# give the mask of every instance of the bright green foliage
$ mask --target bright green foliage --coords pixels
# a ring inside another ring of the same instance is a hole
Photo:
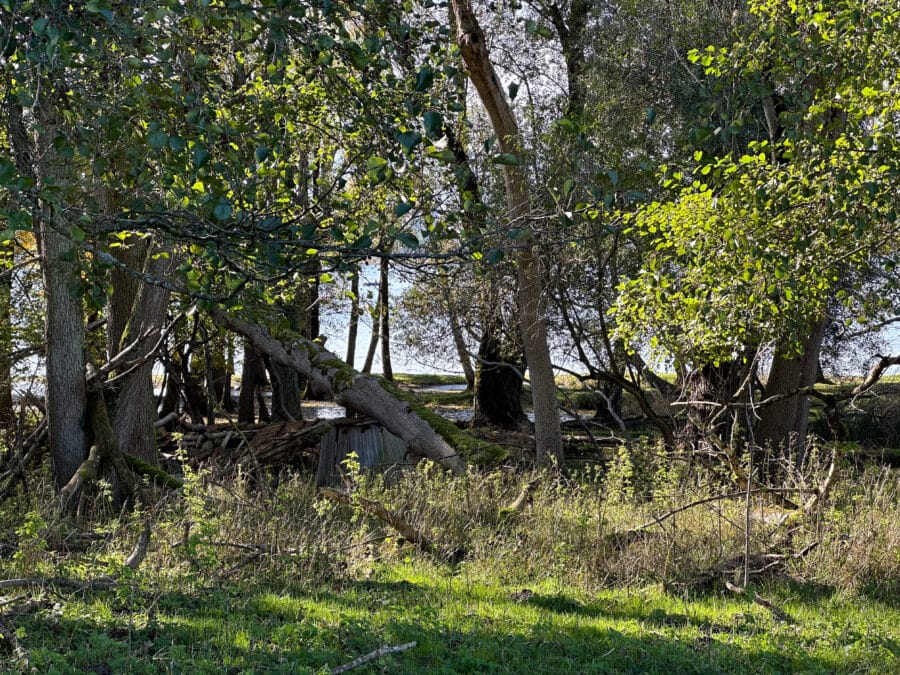
[[[746,153],[716,158],[696,153],[689,177],[673,171],[665,182],[672,196],[637,213],[630,221],[647,249],[643,267],[634,279],[625,281],[615,310],[621,333],[635,344],[644,336],[670,354],[699,365],[718,361],[773,340],[785,345],[803,338],[806,329],[824,315],[829,298],[840,297],[864,319],[889,309],[897,287],[894,269],[900,232],[897,209],[900,178],[900,9],[883,8],[881,2],[837,2],[755,3],[752,8],[759,26],[732,50],[707,49],[692,56],[717,86],[741,87],[764,102],[778,98],[788,103],[770,130],[771,142],[753,142]]]

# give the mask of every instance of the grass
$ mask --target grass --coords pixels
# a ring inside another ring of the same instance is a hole
[[[377,567],[366,578],[313,587],[290,582],[276,586],[247,585],[229,589],[119,597],[93,597],[70,601],[60,613],[29,618],[19,629],[32,642],[31,665],[40,672],[252,672],[313,673],[342,664],[382,646],[416,641],[416,647],[402,654],[384,657],[357,672],[426,673],[648,673],[895,672],[900,663],[900,610],[863,597],[805,595],[790,589],[769,589],[795,619],[794,624],[776,620],[763,608],[716,594],[690,598],[671,597],[656,588],[612,590],[589,595],[545,581],[530,585],[528,598],[519,587],[476,580],[457,570],[420,563]]]
[[[502,472],[451,477],[427,466],[391,484],[357,475],[357,491],[388,506],[427,536],[439,551],[466,548],[468,556],[455,566],[416,550],[383,524],[350,507],[322,500],[302,476],[215,478],[210,474],[189,475],[186,489],[134,514],[116,516],[99,507],[85,512],[79,522],[56,519],[50,491],[45,485],[0,514],[0,532],[15,533],[15,554],[0,559],[0,579],[34,576],[86,579],[126,571],[117,590],[75,592],[57,585],[25,593],[41,603],[37,612],[3,618],[38,672],[323,672],[383,646],[416,641],[416,648],[380,659],[354,672],[429,673],[593,673],[898,672],[900,661],[900,481],[895,470],[846,467],[826,506],[809,519],[792,523],[790,552],[817,540],[820,546],[775,577],[759,577],[754,588],[789,615],[789,621],[722,588],[687,584],[693,575],[743,550],[742,501],[722,500],[680,513],[648,537],[622,548],[611,544],[608,537],[718,488],[663,461],[620,454],[605,471],[591,470],[564,482],[544,473],[529,505],[514,515],[504,510],[529,476]],[[133,573],[121,567],[147,517],[154,523],[149,558]],[[107,536],[81,552],[65,550],[75,526]],[[768,550],[780,532],[758,520],[752,534],[753,550]],[[0,644],[0,670],[15,667],[14,653]],[[773,508],[762,499],[753,503],[753,515]]]

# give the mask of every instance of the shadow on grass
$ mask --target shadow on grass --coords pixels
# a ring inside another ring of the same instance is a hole
[[[401,654],[386,656],[354,672],[437,673],[654,673],[834,672],[853,664],[831,662],[799,650],[783,652],[770,640],[751,648],[729,642],[730,635],[717,635],[717,626],[658,608],[642,613],[636,603],[584,605],[560,595],[532,595],[523,601],[470,594],[461,588],[445,595],[430,587],[401,582],[351,582],[340,588],[286,593],[283,589],[257,588],[242,592],[174,593],[139,599],[99,594],[58,617],[49,611],[18,620],[23,646],[31,652],[32,666],[42,672],[174,672],[207,673],[267,672],[302,673],[340,665],[380,647],[416,641],[417,646]],[[683,635],[666,635],[656,629],[682,629]]]

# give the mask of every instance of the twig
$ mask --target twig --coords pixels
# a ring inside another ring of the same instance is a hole
[[[776,619],[790,623],[795,623],[794,618],[771,601],[761,596],[754,591],[751,600],[752,602],[769,610]],[[739,587],[727,581],[725,583],[726,588],[733,593],[746,597],[749,597],[746,587]]]
[[[381,657],[387,655],[402,652],[414,647],[418,644],[415,641],[394,646],[385,646],[358,658],[344,665],[329,670],[332,675],[343,673]]]
[[[652,520],[628,531],[610,534],[610,538],[614,540],[629,543],[652,526],[661,524],[665,521],[681,512],[709,503],[725,500],[746,497],[748,491],[739,490],[696,500],[671,510],[659,516],[654,516]],[[817,492],[817,488],[754,488],[748,492],[755,494],[771,494]]]

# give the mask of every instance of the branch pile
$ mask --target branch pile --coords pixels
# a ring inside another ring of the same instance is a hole
[[[333,420],[300,421],[245,425],[221,424],[195,429],[187,433],[171,433],[160,439],[159,446],[164,455],[173,457],[182,456],[193,466],[206,462],[235,465],[291,467],[314,473],[317,467],[320,439],[333,425]]]

